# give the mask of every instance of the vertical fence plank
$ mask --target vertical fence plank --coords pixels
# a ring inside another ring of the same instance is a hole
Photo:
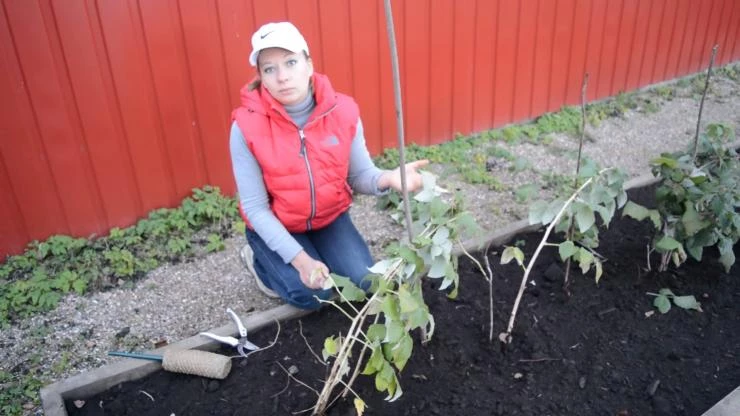
[[[607,3],[602,0],[594,0],[592,7],[588,30],[588,43],[586,51],[586,63],[585,72],[590,73],[589,82],[589,87],[587,93],[587,97],[588,101],[592,101],[598,98],[599,84],[603,82],[600,77],[599,71],[599,67],[604,36],[605,23],[606,19]]]
[[[670,48],[670,43],[676,12],[676,8],[674,2],[667,2],[663,8],[660,19],[660,27],[658,33],[657,44],[657,48],[651,72],[650,83],[654,83],[662,79],[665,75],[665,68]]]
[[[534,58],[537,30],[537,19],[540,0],[523,0],[519,2],[520,12],[518,18],[518,31],[517,54],[515,68],[515,84],[512,117],[510,121],[515,122],[529,118],[531,114],[531,95],[533,90],[532,83],[534,72]]]
[[[728,45],[728,34],[730,25],[733,20],[735,8],[732,0],[723,0],[723,11],[721,21],[717,36],[717,42],[720,46],[717,56],[718,65],[725,65],[728,61],[729,54],[727,53]]]
[[[431,143],[439,143],[452,138],[452,118],[453,86],[452,82],[454,61],[451,40],[454,36],[453,28],[454,22],[454,8],[455,0],[431,0],[430,21],[436,24],[431,33],[431,45],[430,49],[434,51],[435,68],[430,75],[430,88],[432,92],[433,100],[430,104],[430,128],[432,132]]]
[[[473,69],[475,64],[474,45],[475,40],[474,36],[475,30],[474,24],[476,11],[474,2],[462,2],[456,1],[454,11],[454,48],[452,77],[453,91],[453,105],[452,109],[453,125],[453,133],[469,134],[472,129],[473,79]]]
[[[611,94],[627,91],[628,87],[627,84],[630,61],[632,57],[634,40],[637,35],[636,30],[636,25],[639,6],[639,0],[624,0],[623,5],[623,13],[619,39],[615,52],[616,55],[614,76]]]
[[[582,82],[586,71],[586,58],[590,36],[589,29],[592,12],[591,11],[592,3],[590,0],[577,0],[576,7],[573,19],[573,33],[571,37],[569,59],[567,84],[565,94],[565,102],[569,105],[574,105],[580,103],[581,89]]]
[[[4,213],[0,217],[0,261],[4,261],[6,253],[14,252],[21,242],[31,241],[31,237],[27,231],[22,220],[24,216],[10,182],[10,177],[4,163],[2,155],[2,149],[0,146],[0,191],[4,197],[0,199],[0,212]]]
[[[646,35],[649,28],[650,8],[653,2],[647,2],[639,1],[637,5],[637,11],[635,23],[635,34],[633,37],[630,50],[631,57],[628,66],[626,77],[626,86],[625,90],[632,90],[640,86],[640,70],[644,57]]]
[[[60,49],[55,22],[48,3],[38,4],[8,3],[6,9],[12,28],[16,51],[33,113],[39,155],[47,165],[51,176],[46,183],[36,183],[34,188],[29,188],[24,192],[47,192],[58,195],[57,204],[65,219],[60,225],[69,233],[84,233],[89,229],[104,229],[105,220],[100,209],[97,191],[91,182],[89,160],[80,154],[79,128],[74,101],[69,91],[69,79]],[[44,215],[49,207],[37,206],[28,209],[41,210],[39,216]]]
[[[228,95],[232,109],[240,103],[240,89],[256,75],[256,71],[250,64],[248,60],[251,49],[251,37],[256,29],[251,4],[240,0],[219,1],[219,20],[221,24],[221,36],[224,49]]]
[[[496,44],[496,25],[497,1],[478,0],[475,21],[475,49],[473,53],[476,58],[474,69],[473,90],[473,124],[471,129],[475,132],[490,129],[492,125],[491,115],[493,111],[494,89],[493,81],[495,48]]]
[[[154,90],[159,130],[164,143],[173,178],[174,194],[178,199],[190,194],[191,189],[208,182],[203,156],[207,153],[203,147],[203,131],[198,124],[194,103],[199,100],[190,86],[191,73],[186,61],[186,51],[177,7],[171,2],[140,2],[140,15]],[[226,137],[221,137],[222,141],[227,141]],[[224,114],[225,119],[229,114]]]
[[[97,231],[103,231],[112,226],[121,226],[133,220],[138,209],[138,197],[125,147],[117,130],[115,108],[110,107],[107,95],[107,89],[103,74],[107,73],[107,67],[101,63],[95,43],[100,41],[91,24],[80,24],[80,17],[89,20],[94,20],[94,16],[90,16],[84,2],[52,2],[60,37],[60,42],[69,75],[69,86],[75,102],[81,127],[78,134],[84,142],[84,151],[81,156],[86,157],[91,165],[90,178],[97,186],[99,203],[104,213],[104,222]]]
[[[352,59],[354,71],[354,84],[355,98],[360,106],[363,125],[365,132],[366,142],[371,153],[376,154],[382,152],[382,144],[379,139],[382,131],[382,125],[380,114],[377,110],[380,106],[380,95],[378,88],[380,77],[378,66],[379,58],[379,32],[382,27],[382,16],[378,16],[378,9],[374,3],[366,2],[350,2],[350,25],[352,32]]]
[[[433,68],[432,58],[434,54],[430,47],[430,36],[431,28],[429,0],[406,0],[405,4],[404,25],[405,38],[404,53],[405,72],[404,84],[404,113],[406,117],[406,136],[410,142],[425,145],[430,144],[429,122],[430,88],[430,74]]]
[[[156,134],[157,126],[154,90],[151,79],[141,32],[136,30],[137,17],[132,11],[130,2],[102,2],[97,4],[106,54],[106,59],[110,64],[110,73],[112,77],[113,89],[112,93],[115,98],[122,123],[120,127],[127,146],[141,201],[141,209],[145,212],[170,204],[174,196],[171,176],[166,159],[166,152],[160,136]]]
[[[319,10],[319,18],[321,22],[332,22],[332,24],[322,24],[320,28],[321,46],[325,53],[322,57],[323,65],[323,70],[329,77],[335,90],[353,96],[353,68],[351,56],[351,29],[349,25],[349,4],[343,0],[321,0]]]
[[[518,2],[500,0],[498,5],[499,9],[496,27],[497,27],[496,46],[494,89],[494,103],[493,126],[498,127],[511,122],[513,113],[516,70],[517,63],[519,6]]]
[[[595,86],[598,97],[605,97],[611,95],[615,92],[614,86],[616,59],[615,51],[617,50],[622,27],[622,22],[625,3],[612,1],[607,3],[603,39],[600,52],[598,76],[599,81]]]
[[[540,2],[537,19],[537,34],[535,47],[534,66],[532,81],[532,91],[530,97],[530,113],[529,117],[535,117],[550,110],[549,105],[550,99],[549,94],[550,90],[551,70],[542,70],[549,67],[552,61],[556,11],[557,2],[553,0]]]
[[[740,19],[736,19],[734,22],[734,33],[732,45],[732,55],[731,60],[735,60],[740,59]],[[736,1],[734,5],[735,9],[739,9],[740,9],[740,4],[739,6]],[[740,15],[740,10],[738,10],[736,15]]]
[[[578,6],[576,0],[558,0],[555,4],[555,25],[552,43],[552,55],[550,65],[550,73],[548,99],[547,107],[548,111],[553,111],[560,108],[566,104],[568,83],[568,76],[570,69],[571,56],[573,49],[574,38],[578,30],[575,23],[575,18]]]
[[[198,0],[180,0],[180,14],[184,32],[185,53],[191,79],[195,104],[194,109],[195,115],[194,119],[195,127],[199,128],[199,142],[207,175],[206,179],[208,184],[218,184],[233,189],[233,176],[230,164],[224,162],[229,160],[228,141],[230,121],[229,116],[232,110],[230,103],[224,63],[224,53],[217,10]]]
[[[686,26],[689,16],[690,0],[677,0],[676,6],[676,23],[671,38],[667,62],[666,79],[672,79],[677,77],[679,73],[680,56],[683,42],[686,35]]]

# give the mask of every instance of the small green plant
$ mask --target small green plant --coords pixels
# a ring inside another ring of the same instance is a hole
[[[13,416],[19,416],[24,414],[24,404],[29,403],[36,405],[38,402],[38,391],[45,383],[45,377],[43,377],[36,371],[29,371],[28,373],[21,375],[0,370],[0,413],[4,415]]]
[[[196,232],[202,231],[208,235],[205,251],[224,250],[223,238],[241,224],[236,206],[236,199],[223,196],[218,188],[207,186],[201,189],[194,189],[192,195],[184,199],[181,207],[157,209],[131,227],[111,229],[108,236],[92,239],[77,238],[61,235],[52,236],[42,242],[31,242],[24,253],[10,257],[0,267],[0,326],[6,326],[14,319],[28,316],[54,308],[63,295],[72,292],[83,294],[91,290],[117,285],[120,278],[126,284],[131,284],[132,280],[157,266],[161,262],[192,255],[192,247],[198,240],[194,236]]]
[[[663,315],[671,310],[671,301],[677,306],[686,310],[696,310],[702,313],[701,305],[693,295],[677,296],[668,288],[659,289],[659,293],[654,293],[648,292],[647,295],[655,297],[653,304]]]
[[[730,126],[710,123],[699,137],[694,152],[690,149],[681,152],[665,153],[651,161],[653,172],[661,181],[656,191],[657,209],[651,210],[634,203],[627,205],[623,214],[638,220],[650,218],[658,231],[653,241],[653,249],[661,254],[660,271],[665,271],[672,260],[676,268],[687,259],[687,254],[696,260],[701,261],[705,247],[717,246],[719,253],[719,260],[727,272],[735,262],[733,247],[740,237],[740,214],[735,210],[740,204],[740,162],[734,149],[726,146],[735,136]]]
[[[672,86],[668,85],[662,85],[658,86],[651,90],[652,93],[665,100],[671,100],[675,95],[675,90]]]

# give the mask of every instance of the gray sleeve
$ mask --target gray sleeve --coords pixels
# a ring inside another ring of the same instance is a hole
[[[355,192],[372,195],[382,195],[388,192],[388,190],[379,190],[377,184],[380,177],[384,171],[376,167],[369,154],[366,144],[362,122],[358,119],[355,137],[353,139],[351,148],[348,179],[348,183]]]
[[[247,146],[242,133],[236,122],[232,122],[230,137],[230,149],[233,171],[240,200],[243,209],[256,233],[264,240],[268,247],[277,253],[288,264],[302,249],[300,245],[287,230],[270,209],[268,195],[264,183],[261,169],[256,159]]]

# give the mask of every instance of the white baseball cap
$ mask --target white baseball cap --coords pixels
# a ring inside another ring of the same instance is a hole
[[[306,41],[297,28],[291,22],[279,22],[275,23],[268,23],[260,27],[253,35],[251,40],[253,49],[249,57],[249,61],[252,66],[257,66],[257,59],[260,51],[267,48],[276,47],[285,49],[295,53],[304,51],[308,54],[308,46]]]

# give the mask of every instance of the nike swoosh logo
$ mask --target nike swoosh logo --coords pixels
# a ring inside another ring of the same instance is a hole
[[[263,35],[260,36],[260,39],[264,39],[266,37],[270,34],[274,32],[274,30],[269,32],[268,32]]]

